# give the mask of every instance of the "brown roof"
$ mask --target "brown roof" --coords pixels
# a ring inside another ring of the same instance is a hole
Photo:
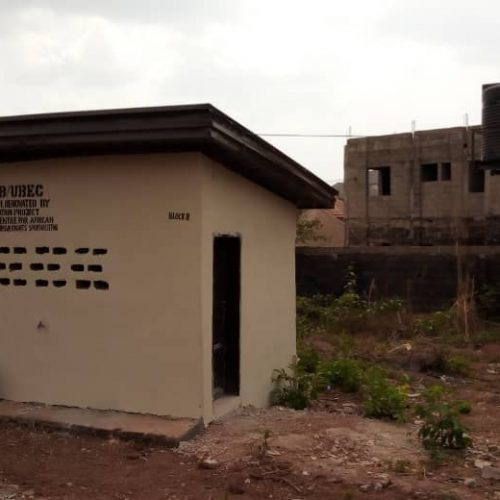
[[[229,169],[292,202],[300,208],[328,208],[333,207],[336,191],[305,168],[210,104],[191,105],[43,114],[8,117],[0,118],[0,162],[25,161],[47,158],[117,154],[133,154],[163,152],[201,152],[221,163]]]

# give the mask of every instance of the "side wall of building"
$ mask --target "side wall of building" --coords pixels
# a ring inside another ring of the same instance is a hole
[[[202,263],[203,343],[204,419],[209,422],[213,417],[212,382],[212,285],[213,240],[215,235],[238,235],[241,239],[241,295],[240,310],[241,314],[240,349],[240,404],[245,405],[265,406],[269,403],[272,369],[288,366],[295,353],[295,236],[297,211],[295,206],[257,185],[233,173],[216,163],[206,159],[204,165],[202,239]]]
[[[199,417],[201,413],[201,271],[200,240],[202,219],[201,200],[202,156],[195,154],[68,158],[66,159],[1,165],[0,183],[5,189],[1,198],[0,289],[0,397],[13,400],[179,416]],[[34,202],[23,205],[27,210],[36,210],[26,220],[20,218],[21,212],[10,212],[13,199]],[[169,219],[169,212],[190,213],[190,220]]]

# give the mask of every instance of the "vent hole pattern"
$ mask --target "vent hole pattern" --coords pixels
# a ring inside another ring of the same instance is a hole
[[[89,289],[91,285],[91,281],[87,280],[76,280],[76,288],[79,289]]]
[[[109,283],[105,281],[99,280],[98,281],[94,281],[94,288],[98,290],[109,290]]]
[[[66,268],[66,264],[62,264],[54,262],[47,263],[45,262],[36,261],[34,262],[0,262],[0,271],[7,271],[12,272],[26,270],[37,272],[49,271],[56,272]],[[33,284],[37,287],[47,287],[51,285],[56,288],[62,288],[67,286],[68,282],[63,275],[60,280],[58,275],[54,275],[52,280],[42,278],[38,278],[31,281],[22,275],[12,279],[0,275],[0,286],[7,286],[12,285],[16,287],[24,287],[29,284]],[[0,254],[26,255],[31,251],[38,256],[49,255],[66,255],[68,252],[67,248],[61,246],[57,247],[39,246],[30,249],[23,246],[16,246],[10,247],[2,246],[0,249]],[[106,280],[78,279],[74,281],[77,289],[87,290],[91,289],[100,290],[109,290],[110,286]],[[104,270],[104,266],[100,264],[79,263],[70,265],[71,271],[81,273],[102,273]],[[80,247],[75,249],[75,254],[100,256],[108,254],[108,249],[104,248],[96,248]],[[81,278],[88,278],[84,274]],[[39,258],[35,260],[43,260]]]

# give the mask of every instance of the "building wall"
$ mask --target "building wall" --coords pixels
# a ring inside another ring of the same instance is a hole
[[[43,199],[50,199],[48,208],[40,209],[44,216],[53,216],[58,231],[0,232],[1,246],[11,249],[10,254],[0,254],[0,263],[22,263],[23,269],[18,271],[0,270],[2,279],[26,279],[26,286],[0,285],[0,398],[65,405],[179,416],[198,417],[201,413],[201,297],[200,293],[201,257],[201,155],[178,155],[127,156],[53,160],[1,165],[0,185],[43,185]],[[76,288],[76,280],[100,280],[109,283],[109,290]],[[168,219],[169,211],[191,213],[189,222]],[[87,272],[88,264],[103,265],[102,273]],[[59,263],[61,271],[46,271],[47,263]],[[44,263],[45,271],[31,271],[32,263]],[[68,250],[66,255],[53,255],[54,246]],[[11,254],[14,246],[26,248],[26,254]],[[35,248],[45,246],[52,250],[46,254],[37,254]],[[107,249],[106,255],[91,255],[94,248]],[[71,265],[85,265],[85,272],[71,271]],[[48,279],[49,287],[34,286],[39,279]],[[90,248],[90,254],[75,254],[78,248]],[[53,280],[66,281],[66,286],[55,288]]]
[[[203,326],[204,420],[209,421],[213,418],[211,349],[212,335],[212,263],[214,235],[221,234],[239,235],[241,239],[241,364],[240,405],[266,406],[269,402],[269,393],[272,388],[271,377],[274,369],[289,366],[295,352],[295,236],[297,211],[295,206],[253,183],[233,173],[216,163],[206,159],[204,165],[202,239],[202,282]]]
[[[302,295],[326,294],[338,296],[343,293],[348,272],[353,269],[356,274],[358,290],[364,296],[373,299],[397,297],[404,300],[407,307],[414,312],[428,312],[451,307],[457,299],[457,256],[453,246],[417,247],[374,247],[360,248],[297,248],[297,294]],[[500,252],[498,247],[492,246],[462,247],[462,269],[466,269],[474,279],[475,290],[479,291],[485,286],[497,286],[500,279]]]
[[[347,207],[348,246],[395,245],[426,245],[453,244],[457,239],[467,244],[494,244],[500,242],[497,234],[498,222],[491,224],[499,214],[498,202],[493,194],[500,181],[500,177],[485,173],[484,192],[471,192],[469,178],[470,159],[479,158],[480,146],[480,134],[477,128],[454,128],[423,131],[412,134],[398,134],[349,140],[345,152],[345,176]],[[368,170],[389,166],[391,170],[391,195],[373,195],[369,188]],[[422,180],[422,165],[437,164],[438,179],[430,181]],[[451,180],[441,179],[443,164],[450,164]]]
[[[39,207],[49,200],[48,207],[39,208],[43,229],[57,230],[5,231],[19,220],[0,219],[0,262],[8,267],[0,272],[0,397],[13,400],[188,417],[203,417],[208,422],[213,418],[212,383],[212,249],[214,234],[240,234],[242,242],[241,300],[241,404],[267,405],[273,369],[289,365],[295,352],[295,260],[294,249],[296,208],[290,203],[198,154],[157,155],[103,157],[53,160],[1,165],[0,196],[4,186],[36,186],[23,189],[25,194],[41,194],[37,186],[43,186],[43,195],[31,199]],[[61,265],[60,271],[47,271],[48,263]],[[102,272],[88,271],[88,265],[102,265]],[[169,219],[169,212],[184,214],[184,219]],[[108,289],[95,289],[94,281],[107,283]],[[77,288],[77,281],[90,282],[89,289]],[[20,263],[23,269],[9,271],[9,264]],[[13,254],[14,247],[26,248],[26,254]],[[106,249],[105,255],[93,255],[93,249]],[[43,264],[44,270],[31,270],[31,264]],[[26,280],[25,286],[13,286],[13,280]],[[53,254],[54,247],[65,249],[67,254]],[[36,248],[49,248],[49,253],[36,254]],[[48,287],[36,286],[37,280],[47,280]],[[81,249],[91,249],[87,254],[75,253]],[[8,210],[4,197],[0,208]],[[9,285],[1,285],[4,279],[11,280]],[[66,283],[56,288],[53,281]],[[1,253],[7,247],[11,253]]]

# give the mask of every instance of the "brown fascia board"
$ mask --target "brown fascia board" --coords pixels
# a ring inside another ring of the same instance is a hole
[[[109,110],[72,112],[0,117],[0,163],[27,161],[61,157],[172,152],[201,152],[221,163],[227,168],[292,202],[299,208],[332,208],[337,191],[293,160],[210,104],[189,105]]]

